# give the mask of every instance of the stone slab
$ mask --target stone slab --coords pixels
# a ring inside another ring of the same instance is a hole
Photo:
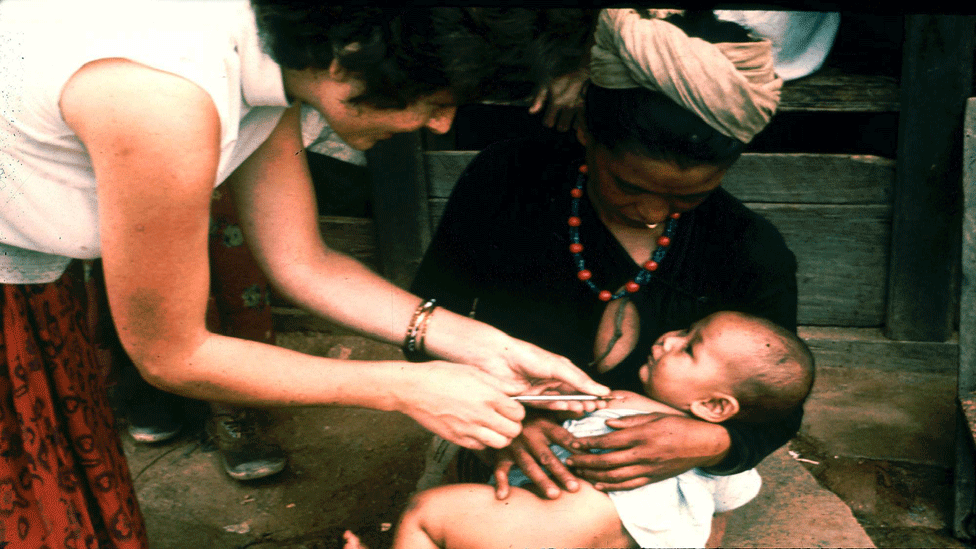
[[[812,475],[790,455],[786,448],[781,448],[757,467],[764,482],[758,497],[745,506],[732,512],[722,543],[722,547],[753,548],[876,547],[854,517],[851,511],[840,498],[820,486]]]

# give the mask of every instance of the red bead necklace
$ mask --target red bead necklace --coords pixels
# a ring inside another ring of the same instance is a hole
[[[579,167],[579,174],[576,185],[570,192],[572,198],[571,207],[571,214],[568,220],[570,241],[569,250],[572,254],[577,266],[577,278],[589,286],[601,301],[608,302],[639,291],[643,285],[651,279],[666,254],[675,230],[680,213],[674,213],[669,216],[663,235],[658,237],[657,246],[649,260],[643,263],[642,268],[634,278],[625,284],[623,288],[614,294],[607,290],[602,290],[591,281],[592,272],[586,268],[584,260],[582,256],[583,246],[580,242],[579,233],[579,228],[582,223],[579,210],[580,200],[584,193],[584,187],[588,166],[584,164]]]

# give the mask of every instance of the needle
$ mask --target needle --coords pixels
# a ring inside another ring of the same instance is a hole
[[[557,401],[570,401],[613,400],[623,398],[619,396],[604,396],[584,395],[521,395],[510,397],[514,400],[522,402]]]

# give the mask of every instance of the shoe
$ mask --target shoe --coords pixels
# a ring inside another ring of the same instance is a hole
[[[127,421],[127,428],[128,432],[136,442],[146,444],[154,444],[163,442],[171,439],[180,433],[182,426],[178,412],[171,405],[170,399],[161,398],[154,400],[128,403],[125,408],[125,417]]]
[[[222,465],[229,476],[236,480],[253,480],[273,475],[282,471],[287,463],[287,457],[282,448],[277,445],[261,440],[256,431],[254,422],[244,410],[233,413],[213,413],[206,423],[206,430],[209,437],[215,442],[221,458]]]

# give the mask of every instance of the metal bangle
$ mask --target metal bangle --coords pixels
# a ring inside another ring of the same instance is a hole
[[[436,299],[430,299],[417,307],[407,328],[406,332],[406,336],[402,346],[403,353],[410,361],[417,361],[422,360],[424,356],[423,347],[425,333],[427,324],[432,313],[436,306]]]

